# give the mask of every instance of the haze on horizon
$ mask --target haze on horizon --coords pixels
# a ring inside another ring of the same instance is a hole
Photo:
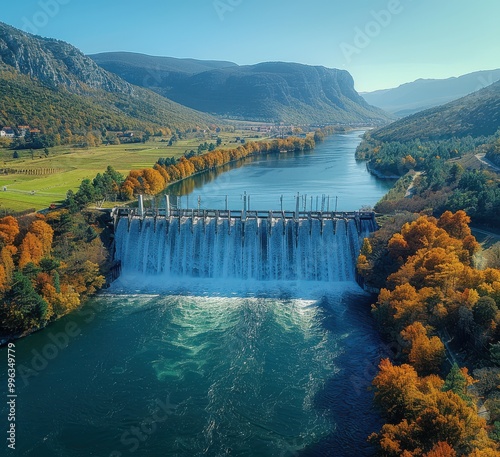
[[[283,2],[276,0],[172,0],[159,3],[152,0],[143,0],[140,5],[129,0],[100,2],[93,0],[20,0],[4,6],[1,21],[28,32],[69,42],[87,54],[114,51],[126,51],[162,56],[216,60],[228,60],[242,65],[270,61],[288,61],[348,70],[354,76],[357,91],[369,91],[394,87],[421,78],[445,78],[482,70],[500,68],[497,19],[500,12],[500,4],[495,0],[477,2],[442,0],[438,3],[430,0],[360,0],[353,4],[328,0],[312,0],[305,6],[299,1]]]

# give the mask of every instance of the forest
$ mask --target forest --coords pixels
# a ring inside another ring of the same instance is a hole
[[[17,218],[8,215],[0,220],[0,319],[2,323],[0,338],[20,337],[45,326],[50,322],[78,308],[86,299],[105,285],[105,276],[109,263],[109,255],[100,237],[99,220],[93,212],[81,212],[72,214],[66,209],[51,212],[45,216],[38,214],[32,214]]]
[[[500,285],[500,270],[494,265],[481,269],[475,268],[475,257],[481,250],[469,227],[470,218],[461,210],[454,213],[446,210],[439,218],[411,213],[403,213],[389,217],[381,229],[363,243],[357,267],[367,284],[380,290],[377,301],[372,307],[372,314],[393,353],[391,360],[383,359],[373,383],[375,403],[387,421],[381,430],[370,437],[384,456],[497,456],[500,437]],[[471,367],[471,373],[458,365]],[[482,415],[478,414],[479,406],[484,406]]]
[[[438,216],[447,210],[455,211],[464,210],[475,222],[490,224],[499,221],[500,195],[500,180],[495,172],[475,158],[476,154],[481,155],[494,164],[498,161],[500,146],[500,131],[489,137],[475,137],[454,138],[438,141],[427,141],[413,140],[406,142],[381,142],[367,136],[357,151],[357,157],[368,161],[368,167],[384,175],[402,176],[400,183],[396,184],[394,191],[389,192],[376,206],[377,211],[384,214],[407,210],[415,212],[425,211]],[[411,196],[407,191],[411,184]]]

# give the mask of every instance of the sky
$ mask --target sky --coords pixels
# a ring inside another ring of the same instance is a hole
[[[394,87],[421,78],[445,78],[482,70],[500,68],[500,0],[307,0],[146,0],[17,0],[3,4],[0,21],[32,33],[69,42],[87,54],[112,51],[127,51],[163,56],[231,61],[242,65],[270,61],[284,61],[344,69],[352,73],[357,91],[369,91]],[[478,81],[479,86],[488,82]]]

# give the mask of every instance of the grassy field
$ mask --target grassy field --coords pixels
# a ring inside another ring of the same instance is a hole
[[[52,148],[46,158],[42,150],[34,151],[34,157],[27,151],[19,151],[20,158],[12,159],[13,151],[8,149],[0,149],[0,169],[16,169],[18,173],[0,174],[0,215],[3,210],[23,211],[30,208],[41,209],[46,208],[53,203],[62,203],[69,189],[76,190],[84,178],[92,179],[109,165],[125,175],[132,169],[152,167],[159,157],[180,157],[186,150],[197,149],[200,143],[216,141],[210,138],[196,138],[188,140],[182,140],[169,147],[166,142],[152,141],[145,143],[102,146],[96,148],[78,149],[69,146]],[[222,147],[235,147],[234,139],[239,136],[254,140],[246,133],[221,133]]]

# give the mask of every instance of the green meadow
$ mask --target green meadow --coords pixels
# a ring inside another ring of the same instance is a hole
[[[93,179],[97,174],[105,171],[108,165],[125,175],[132,169],[152,167],[160,157],[178,157],[192,149],[196,150],[199,144],[206,142],[216,142],[212,138],[196,139],[180,140],[172,146],[167,146],[167,142],[155,141],[144,143],[101,146],[94,148],[81,149],[68,146],[61,146],[50,149],[47,158],[42,150],[35,150],[33,158],[29,150],[18,151],[19,158],[13,159],[13,151],[9,149],[0,149],[0,170],[15,169],[17,173],[0,173],[0,215],[5,211],[22,211],[33,208],[37,210],[49,207],[52,203],[57,204],[62,203],[68,190],[76,190],[84,178]],[[250,140],[249,134],[235,133],[221,133],[222,147],[236,147],[234,140],[238,135]]]

